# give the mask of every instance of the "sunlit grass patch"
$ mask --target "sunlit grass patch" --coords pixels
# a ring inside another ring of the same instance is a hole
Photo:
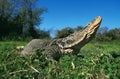
[[[119,41],[113,41],[109,42],[101,42],[103,43],[95,42],[91,42],[85,45],[81,50],[77,56],[72,54],[61,57],[59,61],[52,60],[48,60],[46,59],[46,55],[39,52],[35,53],[37,54],[31,57],[22,57],[20,56],[15,48],[17,46],[26,45],[26,42],[0,42],[0,78],[21,79],[25,78],[30,79],[34,78],[35,79],[40,78],[45,79],[43,78],[52,79],[54,78],[59,79],[63,78],[68,79],[72,78],[73,79],[82,79],[80,78],[86,79],[90,78],[95,79],[100,78],[98,79],[104,78],[108,79],[112,78],[115,79],[119,79],[120,75],[120,63],[120,45]]]

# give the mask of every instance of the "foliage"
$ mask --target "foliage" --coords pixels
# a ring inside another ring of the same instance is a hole
[[[107,31],[108,33],[108,28],[106,27],[102,27],[100,28],[99,28],[95,37],[95,40],[100,42],[109,41],[111,40],[111,37],[106,36]]]
[[[41,8],[37,6],[36,5],[38,0],[0,0],[0,39],[1,41],[3,37],[4,38],[8,37],[13,38],[11,37],[15,35],[14,34],[19,37],[20,36],[24,36],[22,35],[29,37],[38,38],[39,34],[37,32],[38,29],[36,28],[41,22],[42,18],[40,17],[42,13],[46,10]],[[46,32],[47,36],[50,36],[47,34]]]
[[[67,27],[61,30],[58,30],[56,36],[56,38],[63,38],[75,32],[82,30],[84,28],[81,26],[76,26],[78,27],[74,28]]]
[[[95,36],[95,40],[99,42],[110,41],[111,41],[111,37],[109,37],[104,34],[98,34]]]
[[[77,31],[81,31],[85,28],[82,26],[76,26],[78,27],[74,28],[77,33]]]
[[[44,39],[42,38],[46,39],[50,38],[50,32],[49,31],[37,30],[36,29],[37,35],[37,37],[41,39]]]
[[[68,27],[65,28],[61,30],[58,30],[56,36],[56,38],[63,38],[73,33],[74,31],[72,28]]]
[[[106,35],[106,36],[111,37],[112,40],[120,40],[120,28],[114,28],[116,29],[111,29]]]
[[[95,36],[94,40],[100,42],[108,41],[115,40],[120,40],[120,28],[116,28],[114,29],[108,30],[108,27],[103,27],[99,28],[96,35]],[[74,32],[80,31],[83,30],[84,27],[82,26],[76,26],[78,27],[74,28],[67,27],[61,30],[58,30],[56,36],[56,38],[63,38],[73,33]]]
[[[114,40],[120,40],[120,28],[117,28],[109,30],[108,29],[107,27],[102,27],[98,29],[97,34],[96,34],[94,39],[99,42],[109,41]],[[80,26],[75,27],[77,28],[73,28],[67,27],[61,30],[58,30],[56,36],[56,38],[62,38],[67,36],[73,33],[74,32],[80,31],[83,30],[84,27]]]
[[[100,28],[99,28],[95,37],[95,40],[100,42],[107,41],[116,40],[120,40],[120,28],[117,28],[109,30],[108,29],[107,27],[102,27]]]
[[[106,34],[108,31],[108,27],[104,26],[106,27],[100,27],[97,32],[97,34]]]
[[[92,42],[88,44],[82,48],[80,53],[76,56],[77,55],[66,55],[62,57],[61,57],[59,61],[51,60],[46,59],[46,54],[44,54],[37,52],[36,55],[25,57],[21,57],[18,53],[18,51],[14,48],[19,45],[24,45],[27,43],[23,42],[0,42],[0,64],[0,78],[5,79],[46,79],[72,79],[90,79],[88,78],[97,79],[119,79],[120,77],[120,65],[119,67],[120,59],[120,42],[118,41],[112,41],[108,42],[101,42],[103,43],[96,42]]]

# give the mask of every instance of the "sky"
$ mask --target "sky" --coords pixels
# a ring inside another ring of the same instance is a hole
[[[74,28],[81,25],[84,26],[88,25],[86,24],[88,23],[94,19],[95,17],[100,16],[102,17],[102,20],[101,27],[105,27],[106,26],[110,29],[116,28],[120,28],[120,0],[40,0],[38,4],[41,8],[47,8],[47,12],[46,12],[42,14],[42,18],[43,18],[41,23],[39,27],[41,28],[39,29],[45,30],[49,30],[53,33],[56,31],[54,30],[59,30],[64,28],[66,27],[70,27]]]

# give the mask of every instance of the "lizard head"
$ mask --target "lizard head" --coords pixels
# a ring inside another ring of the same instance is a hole
[[[88,38],[95,35],[95,34],[101,23],[102,19],[99,15],[97,18],[96,18],[86,26],[85,31],[82,32],[86,32],[87,36],[87,38]]]
[[[87,25],[82,31],[79,31],[72,34],[63,39],[62,42],[63,44],[61,46],[62,48],[67,49],[72,48],[76,50],[80,49],[87,43],[95,36],[96,32],[99,27],[101,23],[102,19],[99,15],[97,18],[96,18],[88,24]]]

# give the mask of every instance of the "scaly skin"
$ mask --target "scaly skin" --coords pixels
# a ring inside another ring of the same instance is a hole
[[[102,19],[99,15],[97,18],[96,18],[85,27],[86,28],[81,31],[76,32],[64,38],[57,39],[45,40],[38,39],[34,39],[28,43],[28,44],[23,50],[21,53],[21,55],[34,54],[36,50],[38,50],[42,52],[46,52],[49,53],[50,56],[54,58],[57,58],[55,57],[59,55],[57,54],[66,54],[70,53],[77,54],[82,47],[91,40],[96,33],[96,32],[99,27],[101,23]]]

